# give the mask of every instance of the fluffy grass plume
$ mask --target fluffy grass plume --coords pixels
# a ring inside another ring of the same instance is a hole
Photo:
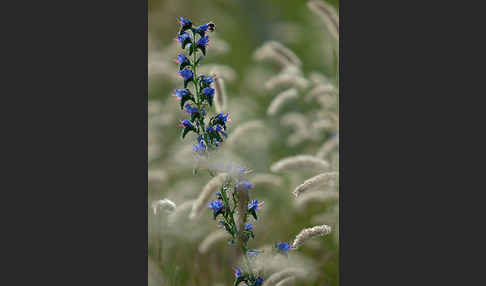
[[[216,112],[218,113],[223,112],[227,110],[227,102],[225,86],[224,79],[222,78],[216,77],[214,80],[215,94],[214,99]]]
[[[323,185],[328,184],[334,183],[338,176],[338,172],[328,172],[326,173],[322,173],[306,180],[305,182],[295,188],[295,190],[291,193],[293,193],[295,197],[297,197],[302,193],[314,187]]]
[[[303,270],[303,269],[292,267],[288,268],[284,268],[286,269],[276,272],[269,276],[265,282],[264,282],[263,286],[269,286],[274,285],[280,281],[282,281],[289,277],[300,276],[302,277],[306,275],[306,271]]]
[[[295,277],[293,276],[289,277],[288,277],[282,280],[275,285],[276,286],[286,286],[293,285],[293,284],[295,281]]]
[[[244,138],[248,133],[253,131],[257,129],[264,129],[265,125],[263,121],[259,120],[251,120],[253,121],[248,121],[244,123],[237,126],[231,134],[231,137],[227,140],[227,144],[229,145],[231,144],[235,144],[240,138]]]
[[[334,191],[314,191],[310,192],[307,192],[302,195],[295,201],[295,205],[297,209],[301,210],[305,210],[306,205],[311,202],[322,202],[320,203],[326,202],[331,200],[335,200],[339,199],[339,193]]]
[[[212,245],[226,238],[230,238],[230,236],[223,230],[216,230],[208,235],[200,244],[198,248],[199,253],[204,254],[208,252]]]
[[[270,170],[275,173],[285,171],[298,169],[302,168],[306,168],[318,170],[327,170],[330,166],[328,162],[310,155],[298,155],[296,156],[287,157],[278,161],[271,165]]]
[[[324,23],[327,27],[329,32],[335,39],[339,39],[339,19],[338,14],[335,9],[326,3],[321,0],[310,0],[307,4],[310,10],[318,15],[319,17]]]
[[[282,187],[283,182],[281,177],[271,174],[262,173],[258,173],[251,177],[251,179],[252,183],[256,186],[263,185],[267,185],[277,187]]]
[[[254,52],[254,57],[257,61],[266,60],[270,60],[280,64],[285,67],[290,65],[301,66],[302,64],[301,60],[289,49],[284,46],[280,43],[275,41],[268,41],[259,48]]]
[[[325,159],[330,152],[334,149],[338,147],[339,143],[339,138],[338,136],[334,136],[334,137],[326,141],[319,149],[316,155],[318,158]]]
[[[160,200],[152,202],[152,208],[155,216],[157,214],[157,210],[160,208],[165,210],[169,212],[171,212],[175,211],[176,207],[176,204],[170,200],[168,199],[162,199],[164,200]]]
[[[267,115],[272,116],[276,114],[286,102],[297,99],[298,97],[298,93],[296,89],[295,88],[291,88],[281,93],[274,98],[271,102],[267,110]]]
[[[331,231],[331,227],[327,225],[321,225],[319,226],[315,226],[311,228],[307,228],[302,230],[296,237],[292,245],[293,248],[297,249],[308,240],[314,237],[319,236],[323,236],[329,234]]]

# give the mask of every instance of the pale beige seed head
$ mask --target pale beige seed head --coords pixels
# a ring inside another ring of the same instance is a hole
[[[328,190],[326,191],[315,191],[307,192],[301,195],[296,199],[295,203],[295,207],[300,210],[305,210],[305,208],[309,203],[314,202],[324,203],[325,202],[339,199],[339,193],[334,191]]]
[[[152,204],[152,208],[155,216],[157,213],[157,211],[159,208],[165,210],[169,212],[171,212],[175,211],[176,207],[176,204],[170,200],[168,199],[162,199],[164,200],[153,201]]]
[[[267,115],[272,116],[276,114],[281,108],[284,105],[288,102],[294,100],[298,98],[298,92],[295,88],[291,88],[281,93],[274,98],[270,104],[267,110]]]
[[[177,206],[174,212],[171,213],[168,217],[168,221],[170,225],[174,224],[181,216],[182,218],[181,214],[184,212],[191,210],[194,204],[195,200],[190,200],[182,203]]]
[[[216,77],[214,80],[214,87],[215,91],[214,100],[215,108],[217,113],[223,112],[227,110],[227,101],[224,78]]]
[[[328,4],[322,1],[318,0],[310,0],[307,4],[310,10],[316,14],[324,23],[326,25],[329,32],[335,39],[339,39],[339,19],[338,14],[334,8]]]
[[[278,88],[292,87],[296,88],[300,90],[303,90],[307,88],[309,84],[308,80],[301,76],[288,73],[281,73],[269,79],[265,82],[265,88],[268,90],[272,90]]]
[[[282,187],[283,183],[282,178],[276,175],[271,174],[259,173],[251,177],[250,181],[253,184],[257,187],[261,185],[267,185],[277,187],[277,188]]]
[[[338,173],[336,172],[328,172],[326,173],[322,173],[306,180],[305,182],[295,188],[295,190],[291,193],[293,193],[295,197],[297,197],[302,193],[312,188],[324,185],[331,185],[331,186],[336,184],[338,177]]]
[[[231,132],[231,137],[230,135],[227,141],[226,141],[228,145],[230,145],[234,144],[243,138],[250,132],[252,132],[259,129],[264,129],[265,127],[263,121],[259,120],[252,120],[239,125]]]
[[[310,155],[298,155],[284,158],[278,161],[271,165],[270,170],[273,172],[279,172],[298,169],[305,168],[316,170],[326,170],[330,166],[328,162]]]
[[[200,244],[198,248],[199,253],[203,254],[207,253],[211,246],[220,241],[227,238],[230,238],[230,235],[225,231],[221,229],[219,229],[209,234]]]
[[[318,158],[325,159],[330,152],[339,146],[339,136],[335,136],[325,142],[319,149],[316,155]]]
[[[308,240],[314,237],[319,236],[324,236],[330,233],[331,231],[331,227],[327,225],[319,225],[321,226],[316,226],[309,228],[303,229],[296,237],[292,245],[293,248],[297,249]]]
[[[288,277],[282,280],[275,285],[276,286],[288,286],[293,285],[295,281],[295,277],[293,276],[289,277]]]
[[[274,273],[271,275],[264,281],[263,286],[267,286],[274,285],[280,281],[281,281],[286,278],[291,277],[300,276],[298,277],[303,277],[308,273],[304,269],[295,267],[290,267]]]

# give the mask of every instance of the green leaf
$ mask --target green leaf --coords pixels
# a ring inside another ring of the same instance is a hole
[[[183,138],[181,139],[184,139],[188,132],[192,130],[189,128],[184,128],[182,131],[181,137]]]
[[[204,46],[199,46],[198,48],[200,49],[204,56],[206,56],[206,47]]]
[[[249,212],[254,218],[255,220],[259,219],[257,217],[257,215],[254,209],[250,209],[252,210],[249,210]]]
[[[195,65],[198,65],[203,58],[203,56],[200,56],[195,63]]]

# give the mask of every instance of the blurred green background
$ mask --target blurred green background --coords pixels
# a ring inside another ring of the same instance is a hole
[[[282,126],[280,117],[268,118],[266,110],[272,99],[278,92],[264,88],[265,76],[270,77],[280,72],[278,65],[266,62],[256,62],[253,55],[256,49],[269,40],[278,41],[293,51],[303,62],[301,69],[304,77],[315,72],[327,77],[330,83],[337,87],[338,47],[337,40],[330,37],[323,23],[306,5],[307,1],[243,0],[186,1],[178,0],[149,0],[149,230],[149,285],[232,285],[233,278],[232,269],[237,261],[229,248],[224,242],[216,244],[207,255],[198,253],[198,246],[207,234],[217,229],[208,211],[197,223],[186,220],[187,212],[175,225],[170,225],[165,212],[153,213],[150,204],[154,200],[169,198],[179,204],[194,199],[210,177],[206,174],[193,175],[190,159],[179,153],[183,145],[189,147],[191,138],[181,141],[176,121],[186,117],[178,108],[176,100],[170,95],[174,88],[181,88],[181,83],[171,78],[171,74],[176,75],[178,67],[170,60],[176,57],[176,52],[172,54],[176,34],[179,28],[178,20],[179,16],[190,19],[197,25],[213,21],[216,25],[216,32],[209,36],[225,41],[226,51],[213,52],[210,43],[205,64],[215,64],[230,67],[235,74],[235,78],[226,80],[226,92],[229,102],[228,110],[233,117],[233,128],[249,120],[264,120],[269,132],[255,133],[249,143],[230,152],[256,173],[269,173],[269,165],[283,157],[301,154],[314,154],[336,131],[321,130],[318,135],[297,144],[288,144],[286,140],[293,131]],[[329,213],[322,221],[327,222],[337,231],[336,202],[314,203],[307,204],[304,210],[295,208],[291,192],[294,187],[316,173],[304,171],[295,174],[282,174],[283,188],[262,187],[253,194],[253,198],[265,199],[267,208],[256,226],[256,240],[250,243],[255,247],[272,244],[276,241],[291,241],[301,229],[316,224],[316,216]],[[338,237],[334,239],[318,239],[317,245],[302,248],[303,265],[311,272],[308,279],[297,279],[293,285],[339,285],[338,258]],[[300,100],[294,104],[285,106],[280,113],[291,112],[313,114],[317,104]],[[338,0],[325,1],[338,9]],[[159,71],[151,75],[151,65]]]

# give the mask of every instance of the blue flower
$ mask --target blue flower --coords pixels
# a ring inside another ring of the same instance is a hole
[[[191,95],[191,91],[190,93],[189,89],[185,88],[186,89],[177,89],[174,91],[175,97],[176,95],[178,99],[182,99],[183,97]]]
[[[279,242],[281,243],[276,243],[277,252],[278,251],[282,253],[285,254],[290,250],[292,249],[292,248],[289,243],[285,242]]]
[[[215,91],[214,89],[210,87],[205,87],[207,88],[204,88],[202,92],[205,96],[210,97],[212,98],[214,95]]]
[[[263,204],[263,202],[259,203],[258,204],[258,200],[252,200],[248,205],[249,210],[253,210],[255,211],[259,209]]]
[[[237,278],[243,277],[243,274],[240,268],[238,268],[238,267],[234,269],[234,273],[236,279]]]
[[[199,143],[195,145],[193,145],[193,150],[198,153],[202,153],[206,151],[207,149],[207,147],[204,141],[205,140],[201,140],[197,142]]]
[[[177,61],[179,64],[180,65],[179,68],[181,70],[186,66],[187,66],[191,64],[188,58],[183,54],[178,54],[177,57]]]
[[[211,22],[209,22],[209,23],[201,25],[201,26],[194,28],[194,32],[200,34],[202,36],[204,36],[206,31],[208,30],[212,32],[213,30],[214,32],[215,25]]]
[[[200,38],[197,42],[197,46],[200,47],[205,48],[209,42],[209,38],[208,36],[204,36]]]
[[[185,79],[183,80],[192,80],[193,76],[193,74],[192,70],[188,69],[183,69],[185,70],[179,71],[179,75]]]
[[[179,70],[179,74],[184,80],[184,88],[187,88],[187,83],[193,79],[193,72],[189,69],[184,69],[180,71]]]
[[[188,120],[182,120],[180,124],[180,126],[187,128],[194,128],[194,125]]]
[[[208,28],[208,25],[207,24],[203,24],[198,27],[194,28],[194,32],[200,34],[201,36],[205,36],[204,35]]]
[[[208,203],[209,207],[209,208],[213,209],[213,213],[214,219],[221,213],[222,213],[224,206],[222,202],[223,201],[217,200],[213,200],[215,201]]]
[[[228,120],[229,113],[223,114],[222,112],[218,114],[215,118],[217,120],[221,122],[222,122],[222,124],[227,122]]]
[[[214,89],[210,87],[205,87],[202,92],[203,94],[206,98],[210,106],[212,106],[213,100],[214,95],[215,91]]]
[[[214,81],[213,77],[204,75],[201,75],[200,77],[201,85],[204,87],[206,87],[210,85]]]
[[[253,227],[254,226],[250,223],[246,223],[248,224],[245,224],[245,230],[248,231],[252,231]]]
[[[191,114],[200,112],[198,111],[200,110],[196,107],[193,107],[189,104],[187,104],[186,103],[185,108],[186,113]]]
[[[181,32],[185,31],[186,30],[191,28],[192,26],[192,22],[190,20],[186,19],[181,16],[180,19],[179,23],[181,26]]]
[[[236,189],[238,190],[242,190],[247,191],[252,188],[253,188],[253,184],[252,184],[247,181],[242,181],[236,184]]]
[[[260,277],[258,277],[255,281],[254,286],[258,286],[262,285],[262,284],[264,281],[264,279]]]
[[[186,45],[192,43],[192,38],[188,33],[184,32],[177,37],[179,43],[181,43],[181,48],[184,50]]]
[[[209,42],[209,37],[207,36],[203,36],[198,40],[196,44],[197,48],[198,48],[202,51],[203,55],[206,55],[206,47]]]

